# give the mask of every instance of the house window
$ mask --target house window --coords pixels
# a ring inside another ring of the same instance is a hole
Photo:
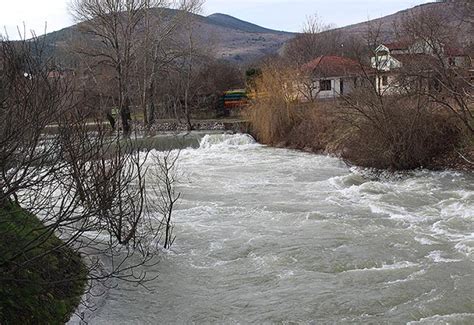
[[[320,83],[320,91],[330,91],[332,89],[331,80],[321,80]]]
[[[383,86],[387,86],[388,84],[388,76],[382,76],[382,84]]]

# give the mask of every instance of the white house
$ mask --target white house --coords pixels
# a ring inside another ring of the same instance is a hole
[[[438,58],[442,58],[445,64],[454,68],[469,68],[471,65],[471,58],[464,54],[462,50],[454,48],[450,48],[440,44],[430,44],[425,41],[402,41],[398,42],[379,45],[375,50],[375,54],[371,59],[371,67],[377,71],[376,84],[378,91],[382,94],[391,94],[407,90],[401,86],[399,78],[399,70],[404,67],[408,68],[410,65],[418,69],[423,68],[429,71],[431,67],[439,64]],[[404,82],[406,85],[406,75]]]
[[[340,97],[342,95],[350,94],[353,90],[358,85],[362,69],[359,63],[351,59],[337,56],[320,56],[303,66],[303,71],[307,77],[305,82],[299,86],[299,90],[302,95],[303,99],[310,101],[317,99],[332,99]]]

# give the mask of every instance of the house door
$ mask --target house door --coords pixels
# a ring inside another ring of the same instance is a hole
[[[343,95],[344,93],[344,80],[342,79],[340,79],[340,95]]]

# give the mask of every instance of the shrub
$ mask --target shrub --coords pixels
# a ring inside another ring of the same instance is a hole
[[[316,152],[325,152],[335,154],[356,165],[381,169],[404,170],[434,166],[433,162],[436,158],[454,151],[463,141],[463,127],[459,120],[431,102],[428,97],[418,94],[382,95],[375,90],[370,83],[366,82],[349,96],[344,97],[339,101],[303,103],[298,101],[297,91],[293,85],[298,82],[294,72],[277,65],[267,65],[262,69],[262,73],[254,83],[258,95],[244,112],[244,116],[250,123],[253,134],[259,141],[265,144],[282,146]]]
[[[85,286],[87,274],[86,269],[79,256],[62,243],[55,235],[38,239],[38,234],[45,228],[37,218],[14,205],[8,205],[0,208],[0,234],[2,238],[0,242],[0,324],[65,324],[78,305]],[[4,263],[8,258],[20,252],[31,240],[42,240],[33,250],[22,252],[22,257],[16,261],[15,266]],[[53,248],[54,252],[40,256]]]
[[[461,140],[461,130],[458,122],[445,113],[427,104],[423,106],[418,106],[417,101],[404,98],[389,101],[382,109],[376,111],[371,108],[363,109],[354,115],[349,107],[345,113],[353,118],[349,121],[346,117],[344,121],[346,129],[350,129],[350,136],[344,138],[340,145],[342,157],[359,166],[400,170],[412,169],[430,165],[434,158],[453,150]]]
[[[284,146],[315,151],[320,151],[324,150],[331,135],[331,131],[335,122],[335,105],[331,103],[299,103],[300,91],[296,85],[301,81],[298,73],[280,62],[271,62],[266,64],[252,81],[251,86],[255,94],[254,98],[249,106],[243,113],[244,117],[250,122],[252,133],[259,141],[266,144]]]
[[[290,71],[275,65],[267,65],[262,71],[261,75],[253,81],[254,88],[256,95],[250,105],[243,113],[244,117],[251,123],[253,133],[260,142],[267,144],[276,144],[285,141],[297,118],[295,109],[295,104],[292,98],[292,91],[288,88]]]

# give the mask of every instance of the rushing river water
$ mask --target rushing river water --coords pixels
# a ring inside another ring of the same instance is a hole
[[[160,275],[151,285],[154,291],[126,284],[110,291],[89,320],[90,324],[174,324],[195,323],[240,324],[251,323],[300,323],[307,324],[350,323],[431,324],[435,323],[474,324],[474,178],[472,174],[421,171],[401,176],[374,175],[362,170],[348,168],[340,160],[329,157],[261,146],[245,135],[211,135],[204,138],[199,149],[186,149],[181,152],[180,166],[185,175],[179,189],[183,194],[174,216],[177,239],[172,249],[150,273]]]

